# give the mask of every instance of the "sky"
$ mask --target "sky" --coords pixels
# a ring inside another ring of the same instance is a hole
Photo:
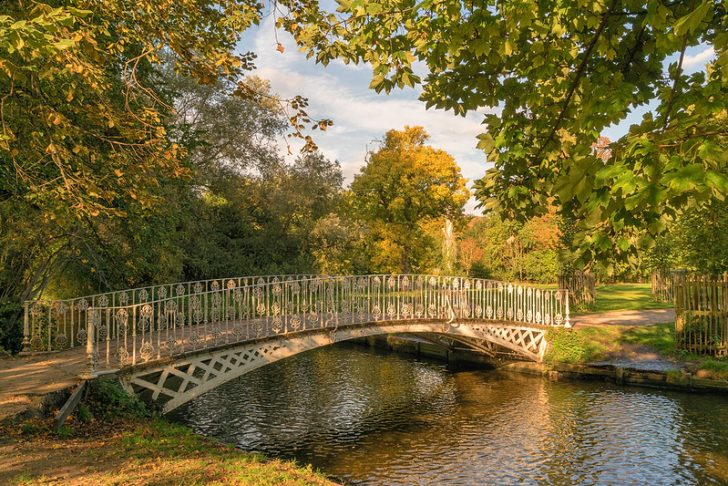
[[[306,58],[297,48],[291,36],[282,31],[275,32],[273,18],[269,16],[259,26],[246,32],[239,47],[240,52],[252,51],[257,54],[255,75],[270,81],[273,92],[284,98],[300,95],[309,99],[308,113],[314,118],[330,118],[335,124],[325,132],[313,131],[314,139],[320,150],[327,157],[340,163],[347,184],[364,164],[367,151],[375,148],[387,130],[417,125],[423,126],[431,136],[429,144],[446,151],[454,157],[471,186],[474,180],[481,178],[489,166],[483,151],[476,149],[476,135],[486,130],[482,123],[486,110],[469,113],[466,117],[456,116],[450,112],[434,109],[426,110],[424,103],[418,100],[419,88],[392,91],[389,95],[377,93],[368,88],[372,73],[366,65],[346,65],[336,60],[326,67]],[[683,65],[687,73],[702,69],[715,53],[710,46],[698,46],[687,50]],[[604,135],[614,140],[626,133],[630,124],[638,122],[649,107],[644,107],[631,114],[621,123],[605,130]],[[468,213],[477,213],[476,202],[472,197],[465,208]],[[297,153],[299,145],[292,143],[293,159]],[[284,53],[277,50],[277,41],[283,45]]]

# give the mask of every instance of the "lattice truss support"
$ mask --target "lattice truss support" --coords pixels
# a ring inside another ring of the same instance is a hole
[[[163,412],[168,412],[224,383],[263,366],[305,351],[356,338],[385,334],[415,334],[441,343],[459,342],[493,357],[497,347],[505,348],[526,359],[541,361],[547,346],[544,328],[534,328],[504,324],[485,324],[481,322],[457,322],[428,321],[426,322],[384,323],[380,322],[331,330],[325,329],[289,336],[279,336],[262,340],[235,344],[225,348],[184,355],[176,358],[131,368],[121,375],[122,382],[130,393],[136,394],[148,401],[155,401],[163,404]]]

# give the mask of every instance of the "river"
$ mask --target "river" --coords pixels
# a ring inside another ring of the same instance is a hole
[[[173,412],[172,418],[192,427],[197,432],[236,445],[242,449],[310,464],[335,478],[350,484],[666,484],[728,484],[728,397],[671,392],[591,382],[554,382],[538,377],[486,370],[449,370],[444,364],[352,345],[341,344],[306,353],[269,365],[213,390]]]

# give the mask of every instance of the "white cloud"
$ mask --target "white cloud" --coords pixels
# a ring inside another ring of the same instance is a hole
[[[431,136],[430,143],[451,153],[459,163],[465,177],[472,181],[483,176],[487,167],[484,154],[475,148],[477,134],[483,131],[482,114],[472,113],[464,118],[439,110],[425,110],[425,104],[417,99],[417,91],[410,89],[386,95],[378,95],[368,88],[371,72],[366,65],[357,66],[334,62],[325,67],[306,59],[289,36],[281,32],[278,39],[285,48],[284,53],[277,53],[271,18],[262,24],[253,37],[250,48],[258,54],[256,74],[271,81],[272,90],[285,98],[299,94],[309,99],[309,114],[315,118],[327,117],[334,121],[334,126],[327,131],[315,133],[315,141],[325,155],[340,162],[346,179],[350,181],[364,163],[367,148],[373,148],[388,129],[400,129],[405,125],[422,125]],[[471,201],[467,208],[471,211],[475,203]],[[300,145],[292,142],[294,152]]]
[[[686,55],[683,60],[683,67],[703,66],[714,56],[715,52],[713,47],[709,46],[703,50],[693,55]]]

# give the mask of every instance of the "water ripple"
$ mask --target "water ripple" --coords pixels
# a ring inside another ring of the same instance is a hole
[[[440,364],[389,354],[376,353],[359,347],[338,345],[300,355],[263,368],[201,396],[175,412],[173,416],[203,434],[218,438],[247,450],[300,460],[353,484],[648,484],[728,484],[728,398],[617,387],[599,383],[553,383],[540,378],[485,371],[450,372]]]

